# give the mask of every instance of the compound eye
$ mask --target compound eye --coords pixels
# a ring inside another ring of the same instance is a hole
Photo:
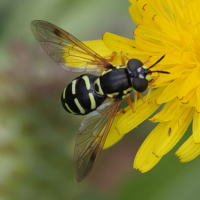
[[[142,67],[143,65],[143,64],[140,60],[134,59],[130,59],[127,64],[128,69],[132,72],[133,71],[137,69],[138,68]]]
[[[135,78],[132,80],[132,85],[135,90],[140,93],[144,92],[148,87],[148,80],[147,79]]]

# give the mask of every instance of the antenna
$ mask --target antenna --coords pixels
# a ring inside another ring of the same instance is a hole
[[[151,73],[157,72],[158,73],[170,74],[170,72],[164,71],[151,71]]]
[[[147,69],[150,69],[151,68],[160,62],[165,56],[164,54],[162,57],[151,66]]]

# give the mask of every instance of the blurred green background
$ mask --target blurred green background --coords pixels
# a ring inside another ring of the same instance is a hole
[[[51,22],[71,33],[80,40],[87,40],[100,39],[104,32],[111,32],[128,38],[133,39],[132,32],[135,26],[128,13],[129,2],[125,0],[80,1],[76,0],[37,0],[33,1],[27,0],[0,0],[0,7],[0,136],[0,200],[75,200],[83,199],[92,200],[112,199],[110,200],[133,199],[141,200],[148,199],[152,200],[195,199],[200,199],[199,184],[200,186],[199,158],[185,164],[180,164],[174,154],[180,145],[191,133],[191,127],[178,145],[168,154],[149,172],[142,174],[132,168],[133,160],[138,149],[142,142],[155,125],[147,121],[128,134],[118,143],[112,147],[102,152],[97,164],[87,179],[80,183],[75,183],[73,177],[73,152],[77,130],[83,117],[70,115],[61,107],[60,96],[63,89],[72,79],[74,75],[60,68],[47,56],[33,36],[28,25],[33,20],[39,19]],[[125,101],[121,105],[126,106]]]

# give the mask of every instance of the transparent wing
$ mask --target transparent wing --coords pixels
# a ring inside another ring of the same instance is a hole
[[[74,155],[74,164],[75,180],[78,182],[83,180],[88,174],[91,170],[97,159],[103,147],[107,137],[109,131],[117,111],[121,101],[112,101],[114,102],[109,102],[102,105],[95,111],[94,111],[85,117],[82,123],[77,136]]]
[[[106,69],[110,65],[108,61],[96,53],[73,36],[69,33],[58,27],[48,22],[40,20],[36,20],[31,22],[30,27],[33,34],[47,54],[57,63],[67,70],[77,72],[90,71],[94,71],[100,68]]]

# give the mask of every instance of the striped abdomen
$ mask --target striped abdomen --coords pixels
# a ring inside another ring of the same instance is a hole
[[[94,110],[98,107],[105,101],[106,97],[107,96],[97,94],[94,90],[93,86],[98,77],[93,75],[87,74],[85,74],[78,77],[71,82],[64,90],[61,96],[61,101],[63,106],[67,112],[74,114],[80,115],[84,115],[89,113]]]

